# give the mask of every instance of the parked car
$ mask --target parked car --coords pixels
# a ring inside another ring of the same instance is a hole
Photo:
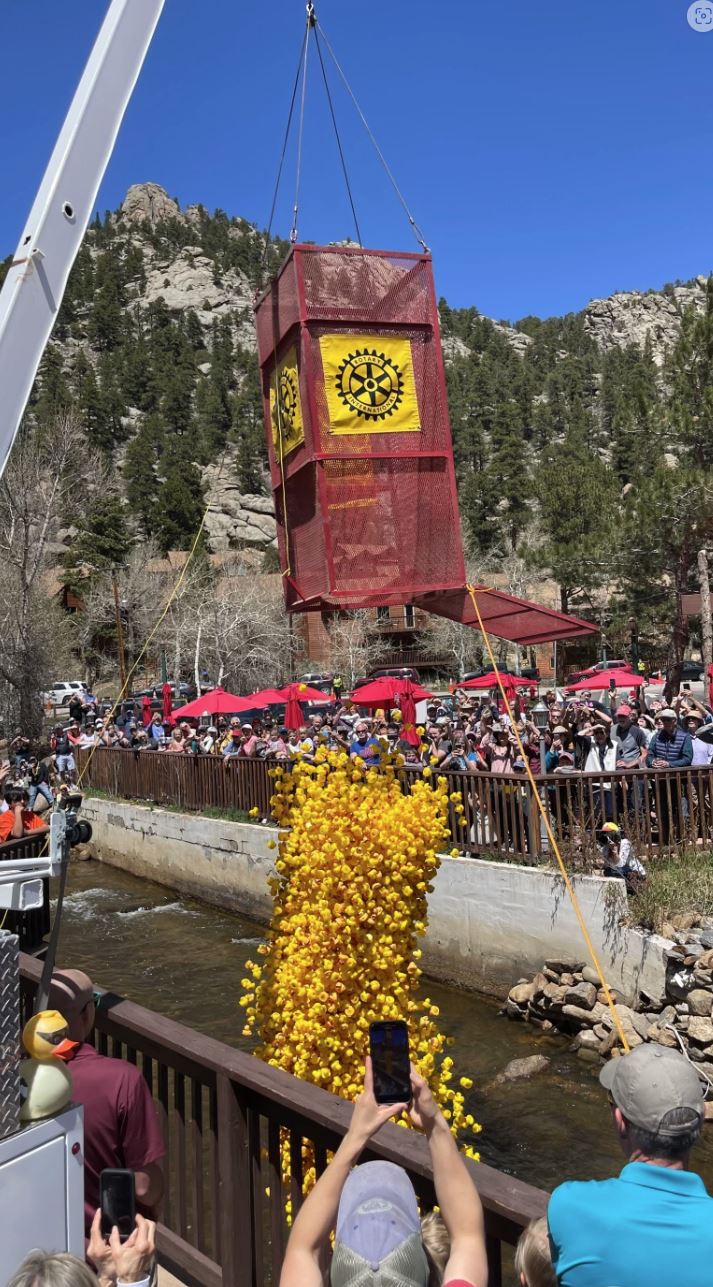
[[[306,684],[310,687],[315,688],[327,694],[333,693],[333,683],[334,677],[332,673],[318,673],[308,673],[298,676],[297,682]]]
[[[371,682],[376,679],[383,678],[392,677],[400,679],[409,679],[415,683],[420,683],[420,675],[418,670],[413,667],[387,667],[372,670],[367,678],[364,682]]]
[[[623,659],[615,659],[611,660],[601,661],[587,668],[571,672],[565,679],[565,686],[569,686],[592,677],[605,670],[614,669],[619,669],[628,670],[630,666],[629,662]]]
[[[59,681],[52,685],[45,695],[46,700],[51,701],[54,706],[66,706],[72,697],[76,694],[83,697],[85,693],[85,685],[80,681]]]
[[[703,678],[704,670],[703,663],[696,662],[690,659],[683,661],[681,676],[681,682],[700,682]],[[658,670],[652,672],[649,677],[652,682],[662,682],[666,679],[666,674],[665,670]]]

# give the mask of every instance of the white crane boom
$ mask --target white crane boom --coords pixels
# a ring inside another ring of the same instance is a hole
[[[99,188],[122,121],[166,0],[112,0],[80,81],[43,178],[0,295],[0,477],[4,472],[47,341],[54,326],[70,272],[93,210]]]

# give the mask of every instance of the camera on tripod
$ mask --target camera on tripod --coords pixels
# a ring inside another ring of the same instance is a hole
[[[83,799],[82,793],[75,788],[67,788],[58,796],[57,805],[65,814],[65,838],[70,847],[90,843],[93,834],[91,824],[85,819],[80,819],[78,815]]]

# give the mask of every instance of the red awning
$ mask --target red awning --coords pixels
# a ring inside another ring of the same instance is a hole
[[[598,632],[598,626],[532,602],[492,589],[475,587],[477,601],[485,629],[492,634],[520,645],[533,645],[558,640],[581,638]],[[478,622],[468,591],[463,588],[446,591],[438,591],[416,597],[413,601],[415,605],[436,615],[477,628]]]

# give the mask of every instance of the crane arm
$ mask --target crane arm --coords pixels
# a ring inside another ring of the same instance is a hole
[[[0,295],[0,477],[4,472],[47,341],[55,323],[72,266],[80,248],[118,132],[166,0],[112,0],[57,140]]]

